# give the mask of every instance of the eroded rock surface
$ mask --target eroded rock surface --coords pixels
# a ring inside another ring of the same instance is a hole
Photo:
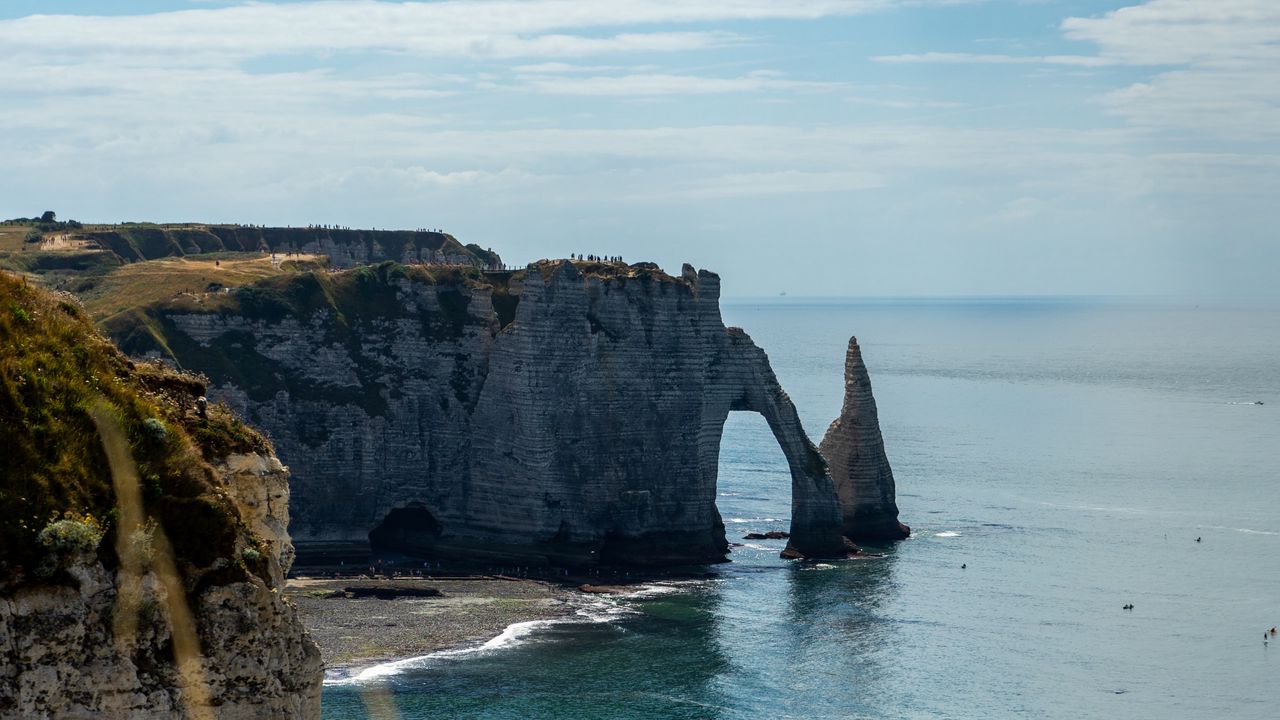
[[[826,459],[841,503],[844,535],[855,541],[881,541],[902,539],[909,535],[911,529],[898,521],[894,477],[886,454],[869,376],[856,338],[850,338],[845,363],[845,394],[841,414],[830,426],[820,446],[821,452]]]

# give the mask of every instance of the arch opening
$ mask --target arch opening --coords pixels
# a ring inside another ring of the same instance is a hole
[[[762,413],[736,406],[727,416],[720,435],[715,493],[716,512],[721,519],[720,526],[731,548],[738,544],[777,540],[764,545],[774,552],[781,551],[790,535],[792,483],[791,468],[780,442]]]

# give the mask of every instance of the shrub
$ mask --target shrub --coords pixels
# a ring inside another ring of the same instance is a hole
[[[37,542],[46,550],[46,556],[36,570],[38,576],[47,577],[67,566],[80,557],[95,552],[104,534],[104,529],[92,515],[87,514],[78,517],[68,511],[62,518],[53,520],[41,530],[37,537]]]
[[[163,422],[157,418],[148,418],[143,421],[143,426],[148,436],[153,440],[161,444],[166,440],[168,433],[167,429]]]
[[[156,522],[152,519],[129,535],[128,543],[129,551],[138,563],[143,566],[149,565],[154,557],[155,552],[154,541],[154,534],[156,527]]]
[[[259,550],[251,547],[247,547],[241,552],[242,559],[248,564],[256,564],[261,560],[262,556]]]
[[[79,518],[69,512],[61,519],[52,521],[38,534],[38,542],[47,549],[53,552],[67,554],[76,554],[92,552],[96,549],[104,533],[103,528],[93,516],[87,514]]]

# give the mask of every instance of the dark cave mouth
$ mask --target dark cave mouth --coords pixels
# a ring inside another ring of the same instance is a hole
[[[429,552],[443,532],[443,526],[435,516],[423,506],[413,506],[391,510],[379,525],[369,532],[370,547],[374,551],[392,551],[413,554],[424,554]]]

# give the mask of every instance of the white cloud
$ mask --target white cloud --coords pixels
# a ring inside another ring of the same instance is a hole
[[[1097,67],[1115,64],[1115,61],[1103,57],[1075,55],[1023,55],[928,52],[926,53],[873,56],[871,59],[876,62],[905,64],[910,63],[992,64],[1041,64],[1086,67]]]
[[[884,177],[878,173],[859,171],[838,171],[812,172],[797,170],[783,170],[774,172],[732,173],[699,180],[668,195],[682,201],[737,197],[770,196],[793,194],[807,194],[857,191],[883,187],[885,182]]]
[[[1208,3],[1185,0],[1153,0],[1091,18],[1069,18],[1061,24],[1067,38],[1096,43],[1101,57],[1123,64],[1178,66],[1153,77],[1108,94],[1101,99],[1105,107],[1137,125],[1153,128],[1191,129],[1206,135],[1242,139],[1280,136],[1280,4],[1271,0],[1217,0]]]
[[[876,56],[871,59],[881,63],[1024,64],[1089,68],[1118,67],[1168,67],[1147,79],[1100,96],[1101,106],[1138,126],[1153,129],[1194,130],[1205,135],[1238,139],[1280,136],[1280,3],[1275,0],[1152,0],[1092,17],[1070,17],[1060,24],[1065,38],[1096,45],[1096,55],[1018,55],[953,52],[933,52]]]
[[[575,0],[406,2],[393,3],[370,0],[335,0],[281,4],[252,3],[229,7],[126,16],[40,15],[0,22],[0,45],[10,51],[75,52],[221,56],[230,59],[305,52],[382,51],[434,56],[512,57],[581,55],[604,52],[680,50],[720,43],[732,36],[720,33],[634,33],[601,37],[564,35],[566,29],[590,30],[624,26],[740,20],[805,19],[870,12],[893,4],[882,0],[793,0],[783,3],[766,0]]]
[[[1144,3],[1112,11],[1093,18],[1069,18],[1062,22],[1063,33],[1070,39],[1091,42],[1099,47],[1100,55],[1118,62],[1136,65],[1230,64],[1278,59],[1280,51],[1280,3],[1269,0],[1150,0]]]
[[[1044,213],[1048,206],[1046,202],[1038,198],[1032,197],[1020,197],[1007,203],[993,214],[992,219],[999,224],[1014,224],[1033,219]]]
[[[830,91],[849,87],[843,83],[787,80],[770,71],[759,71],[742,76],[724,78],[718,77],[666,74],[660,73],[625,75],[577,77],[553,76],[535,76],[525,78],[522,87],[537,93],[567,95],[640,97],[650,96],[755,92],[766,91]]]

